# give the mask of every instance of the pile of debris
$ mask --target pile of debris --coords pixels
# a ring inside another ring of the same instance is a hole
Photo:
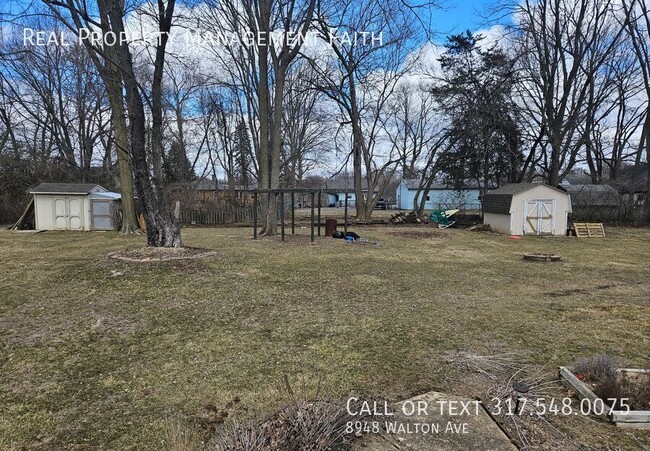
[[[397,213],[390,218],[390,223],[395,224],[417,224],[426,223],[427,221],[420,218],[414,210],[409,212],[401,212]]]

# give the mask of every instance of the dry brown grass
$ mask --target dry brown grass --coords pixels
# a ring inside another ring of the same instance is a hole
[[[144,237],[124,237],[111,233],[63,233],[15,234],[0,231],[0,253],[5,263],[0,280],[0,449],[159,449],[167,434],[167,411],[178,411],[192,424],[203,424],[207,404],[223,409],[234,398],[242,400],[228,410],[228,419],[264,418],[282,407],[275,386],[283,375],[317,382],[322,374],[322,387],[334,393],[359,393],[395,400],[433,389],[471,397],[483,393],[486,384],[470,368],[445,361],[449,351],[487,356],[513,354],[528,368],[565,365],[584,355],[611,354],[628,367],[642,367],[648,359],[650,312],[650,229],[607,229],[607,239],[527,238],[517,241],[493,234],[445,230],[443,239],[420,239],[399,233],[404,229],[391,227],[353,228],[363,237],[380,241],[380,246],[356,246],[323,237],[313,247],[300,238],[285,244],[273,239],[252,241],[250,228],[184,229],[184,242],[189,246],[217,250],[217,258],[183,261],[132,263],[106,258],[109,252],[143,247]],[[583,447],[634,449],[638,441],[650,446],[649,433],[638,433],[634,439],[612,426],[577,417],[555,420],[554,426]],[[532,264],[521,261],[525,252],[560,253],[562,263]],[[559,385],[553,392],[556,397],[566,394]],[[304,237],[309,229],[298,229]]]
[[[169,412],[165,419],[165,440],[164,444],[167,451],[198,451],[204,448],[200,433],[197,429],[196,425],[192,424],[186,417],[179,413],[173,413]]]

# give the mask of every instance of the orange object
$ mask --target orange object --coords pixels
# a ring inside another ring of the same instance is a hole
[[[146,222],[144,217],[142,213],[138,216],[138,220],[139,226],[142,232],[146,232]]]

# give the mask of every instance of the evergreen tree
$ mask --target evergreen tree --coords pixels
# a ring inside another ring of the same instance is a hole
[[[446,155],[442,163],[443,171],[454,185],[459,186],[467,179],[476,180],[484,191],[492,184],[515,181],[521,162],[521,152],[519,148],[519,134],[516,121],[516,106],[511,97],[514,80],[511,59],[496,45],[484,50],[478,45],[483,38],[468,31],[462,34],[449,36],[446,51],[439,59],[443,74],[441,82],[432,90],[441,109],[449,117],[452,139],[455,144]]]
[[[246,190],[249,185],[249,175],[252,150],[247,126],[243,120],[240,120],[236,127],[234,141],[234,151],[237,168],[236,172],[238,181]]]
[[[176,140],[172,140],[170,148],[164,159],[163,167],[165,178],[168,183],[181,182],[186,182],[191,180],[195,177],[192,169],[192,165],[188,158],[184,149]]]

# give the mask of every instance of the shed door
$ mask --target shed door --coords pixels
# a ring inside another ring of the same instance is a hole
[[[68,221],[67,220],[67,215],[66,198],[58,198],[54,200],[55,224],[55,230],[66,230]]]
[[[112,201],[104,200],[91,200],[91,214],[92,230],[113,230],[113,223],[111,214],[110,203]]]
[[[74,197],[66,197],[64,198],[56,198],[54,202],[55,230],[83,230],[83,218],[82,199]]]
[[[525,235],[550,235],[554,234],[555,224],[555,204],[554,200],[526,200],[524,204],[525,213],[523,230]]]
[[[68,210],[69,230],[83,230],[82,209],[82,202],[80,198],[68,198]]]

